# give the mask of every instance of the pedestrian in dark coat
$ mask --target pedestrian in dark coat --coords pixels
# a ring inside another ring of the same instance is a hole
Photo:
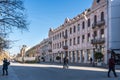
[[[111,58],[109,60],[108,64],[109,68],[108,73],[108,77],[110,77],[110,72],[113,71],[114,76],[117,77],[117,75],[115,71],[115,61],[112,55]]]
[[[3,75],[5,75],[5,72],[7,76],[8,74],[8,65],[10,64],[5,57],[3,61],[3,66],[2,71],[3,69]]]
[[[63,68],[68,68],[68,58],[69,57],[65,56],[63,62]]]
[[[93,60],[94,59],[90,58],[90,64],[92,64]]]

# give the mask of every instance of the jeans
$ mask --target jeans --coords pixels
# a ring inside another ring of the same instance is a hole
[[[8,69],[4,69],[3,67],[3,75],[4,75],[6,71],[6,75],[8,75]]]
[[[108,76],[109,78],[110,76],[110,72],[113,71],[114,76],[117,77],[115,70],[115,67],[109,67]]]

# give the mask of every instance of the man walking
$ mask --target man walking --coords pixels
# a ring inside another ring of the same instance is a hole
[[[66,55],[64,58],[63,64],[63,68],[68,68],[68,57]]]
[[[109,60],[108,64],[109,64],[108,77],[110,77],[110,74],[111,70],[112,70],[115,77],[117,77],[115,70],[115,61],[112,55],[111,58]]]

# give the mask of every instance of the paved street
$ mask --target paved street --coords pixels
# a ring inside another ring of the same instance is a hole
[[[16,63],[12,63],[10,67],[9,68],[9,75],[7,76],[2,76],[1,73],[2,75],[2,71],[0,68],[0,80],[120,80],[118,76],[118,78],[114,78],[113,74],[111,73],[112,74],[112,78],[107,78],[107,69],[98,68],[90,67],[82,67],[74,66],[70,66],[69,69],[62,69],[62,66],[58,65],[54,65],[42,64],[24,64]],[[120,75],[120,70],[117,70],[117,74]]]

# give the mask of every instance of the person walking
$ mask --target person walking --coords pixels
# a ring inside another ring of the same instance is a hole
[[[115,61],[113,56],[111,56],[111,58],[109,60],[108,64],[109,68],[108,73],[108,77],[110,77],[110,72],[113,71],[114,76],[117,77],[117,75],[115,71]]]
[[[66,55],[63,60],[63,68],[68,68],[68,57]]]
[[[3,74],[2,75],[4,76],[6,72],[6,75],[8,75],[8,66],[10,63],[10,61],[9,63],[5,57],[3,61],[3,66],[2,71],[3,69]]]
[[[93,60],[94,59],[90,58],[90,64],[92,64]]]

